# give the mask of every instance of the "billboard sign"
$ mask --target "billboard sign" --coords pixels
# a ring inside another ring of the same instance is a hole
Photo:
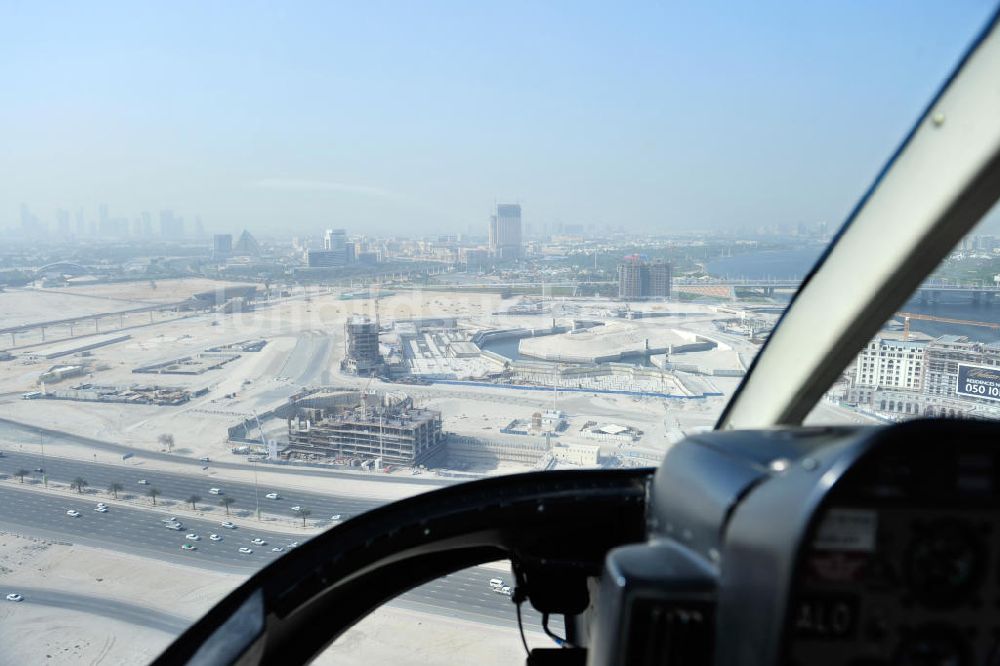
[[[958,377],[956,393],[961,396],[992,399],[1000,401],[1000,367],[986,367],[958,364]]]

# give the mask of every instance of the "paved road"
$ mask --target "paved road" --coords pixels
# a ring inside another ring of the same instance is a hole
[[[199,469],[205,464],[196,459],[178,455],[152,451],[141,451],[129,446],[82,436],[49,428],[40,428],[0,417],[0,442],[7,442],[2,448],[8,451],[19,448],[40,450],[39,432],[45,444],[50,442],[82,445],[96,452],[108,452],[116,455],[133,454],[135,460],[164,461]],[[453,482],[446,479],[426,476],[413,477],[408,475],[383,475],[271,464],[264,464],[260,468],[272,473],[301,477],[306,476],[329,478],[346,478],[377,482],[405,483],[439,487]],[[252,467],[250,463],[213,460],[211,466],[217,469],[247,470]]]
[[[235,499],[232,509],[243,515],[254,512],[259,500],[262,512],[291,519],[297,517],[292,507],[299,506],[312,512],[309,520],[321,524],[330,522],[333,515],[340,515],[344,519],[375,507],[383,502],[370,499],[360,499],[345,495],[319,493],[261,485],[255,493],[254,484],[216,479],[200,469],[196,475],[154,470],[142,465],[97,463],[47,456],[43,459],[39,454],[8,450],[0,460],[0,473],[11,475],[22,469],[32,471],[24,480],[33,484],[41,483],[42,474],[33,470],[44,469],[49,482],[69,484],[79,476],[90,484],[85,495],[106,500],[109,494],[107,490],[111,483],[121,483],[124,487],[119,496],[144,498],[152,487],[161,492],[160,501],[164,499],[183,502],[193,495],[201,497],[200,505],[221,514],[225,512],[219,503],[222,495]],[[268,500],[265,495],[271,492],[279,493],[279,500]],[[217,496],[209,493],[211,488],[217,488],[224,494]],[[138,484],[142,479],[148,484]]]
[[[270,550],[276,546],[286,548],[291,542],[308,540],[308,535],[243,527],[233,530],[221,529],[219,522],[178,516],[185,529],[181,531],[168,530],[161,524],[162,514],[126,506],[110,501],[108,514],[94,511],[97,499],[93,497],[34,492],[13,480],[0,482],[0,528],[54,540],[119,551],[219,571],[249,575],[281,555]],[[477,567],[455,573],[417,588],[399,597],[393,604],[430,613],[469,619],[501,626],[517,626],[514,608],[509,599],[490,590],[487,581],[494,576],[511,579],[493,569]],[[529,609],[525,609],[526,626],[540,627],[540,615]],[[224,540],[215,543],[207,538],[210,533],[218,533]],[[179,547],[185,543],[195,544],[196,551],[184,551]],[[268,542],[264,547],[250,543],[256,536]],[[82,514],[79,518],[70,517],[65,512],[73,508]],[[240,546],[252,548],[252,554],[242,554],[237,551]],[[185,537],[189,533],[199,534],[199,541],[190,541]],[[5,584],[16,586],[16,577],[6,579]]]
[[[24,596],[23,604],[35,604],[72,610],[159,630],[174,636],[178,635],[191,624],[191,619],[156,610],[151,608],[107,598],[70,593],[40,588],[20,587],[4,587],[3,593],[18,592]]]

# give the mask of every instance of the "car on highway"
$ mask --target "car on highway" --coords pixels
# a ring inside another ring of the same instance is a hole
[[[80,512],[72,509],[71,510],[67,510],[66,515],[70,516],[71,517],[80,517]]]
[[[500,593],[506,596],[512,596],[512,591],[511,587],[507,586],[502,586],[499,590]]]
[[[200,460],[202,462],[210,462],[210,458],[208,457],[201,457]]]
[[[247,547],[241,547],[237,550],[242,554],[250,554],[254,551],[251,548]]]
[[[169,529],[176,531],[181,531],[184,527],[179,523],[174,522],[170,523],[166,523],[164,526]]]
[[[184,550],[192,551],[197,549],[196,545],[191,544],[183,543],[185,544],[181,544],[180,548]]]
[[[36,468],[33,470],[37,473],[44,473],[44,469],[40,467]]]
[[[274,492],[270,492],[265,495],[266,499],[275,500],[281,499],[278,493]]]
[[[200,540],[200,536],[195,533],[188,533],[185,538],[192,541],[196,541]]]
[[[497,590],[503,586],[504,582],[501,578],[493,578],[489,580],[489,585],[493,590]]]
[[[338,521],[342,520],[342,515],[340,514],[335,514],[331,516],[331,520]]]
[[[212,487],[214,488],[209,488],[209,493],[213,495],[219,495],[223,494],[221,489]]]
[[[220,535],[213,533],[209,535],[209,539],[216,542],[220,541],[223,539]]]
[[[17,602],[21,602],[25,598],[21,594],[17,593],[10,593],[5,596],[7,601]]]
[[[147,485],[149,484],[148,480],[145,479],[141,479],[136,482],[140,485]]]
[[[292,506],[291,509],[293,512],[297,512],[302,510],[302,507],[298,505],[294,506]]]
[[[266,545],[266,541],[258,537],[253,538],[250,542],[255,545],[261,546]]]
[[[287,547],[288,549],[292,549],[298,547],[298,542],[291,542]]]
[[[103,505],[98,505],[98,506],[94,508],[94,511],[102,513],[104,513],[108,512],[108,507]]]
[[[229,521],[225,521],[221,523],[221,527],[228,529],[236,529],[237,527],[235,524]]]
[[[279,553],[285,551],[283,550],[285,549],[280,546],[276,546],[271,548],[272,552],[274,552]]]

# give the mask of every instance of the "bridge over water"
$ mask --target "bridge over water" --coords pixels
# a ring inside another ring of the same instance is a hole
[[[796,291],[801,284],[802,278],[770,279],[691,279],[679,278],[674,281],[674,292],[708,295],[736,300],[739,292],[771,296],[777,291]],[[966,282],[946,280],[929,280],[920,285],[915,292],[922,303],[933,303],[939,301],[943,294],[955,294],[967,296],[972,303],[992,304],[1000,290],[1000,285],[977,281]]]

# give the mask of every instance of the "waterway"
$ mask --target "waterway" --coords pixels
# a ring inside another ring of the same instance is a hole
[[[787,279],[800,278],[809,272],[824,249],[816,245],[795,250],[751,252],[718,259],[706,264],[706,269],[712,276],[734,279],[740,278],[755,279]],[[985,303],[973,304],[968,296],[942,294],[943,302],[921,304],[918,298],[912,299],[899,310],[907,312],[972,321],[1000,323],[1000,299],[991,306]],[[913,318],[910,325],[911,331],[918,331],[935,337],[948,334],[965,336],[972,340],[987,342],[1000,341],[1000,331],[983,327],[917,320]]]

